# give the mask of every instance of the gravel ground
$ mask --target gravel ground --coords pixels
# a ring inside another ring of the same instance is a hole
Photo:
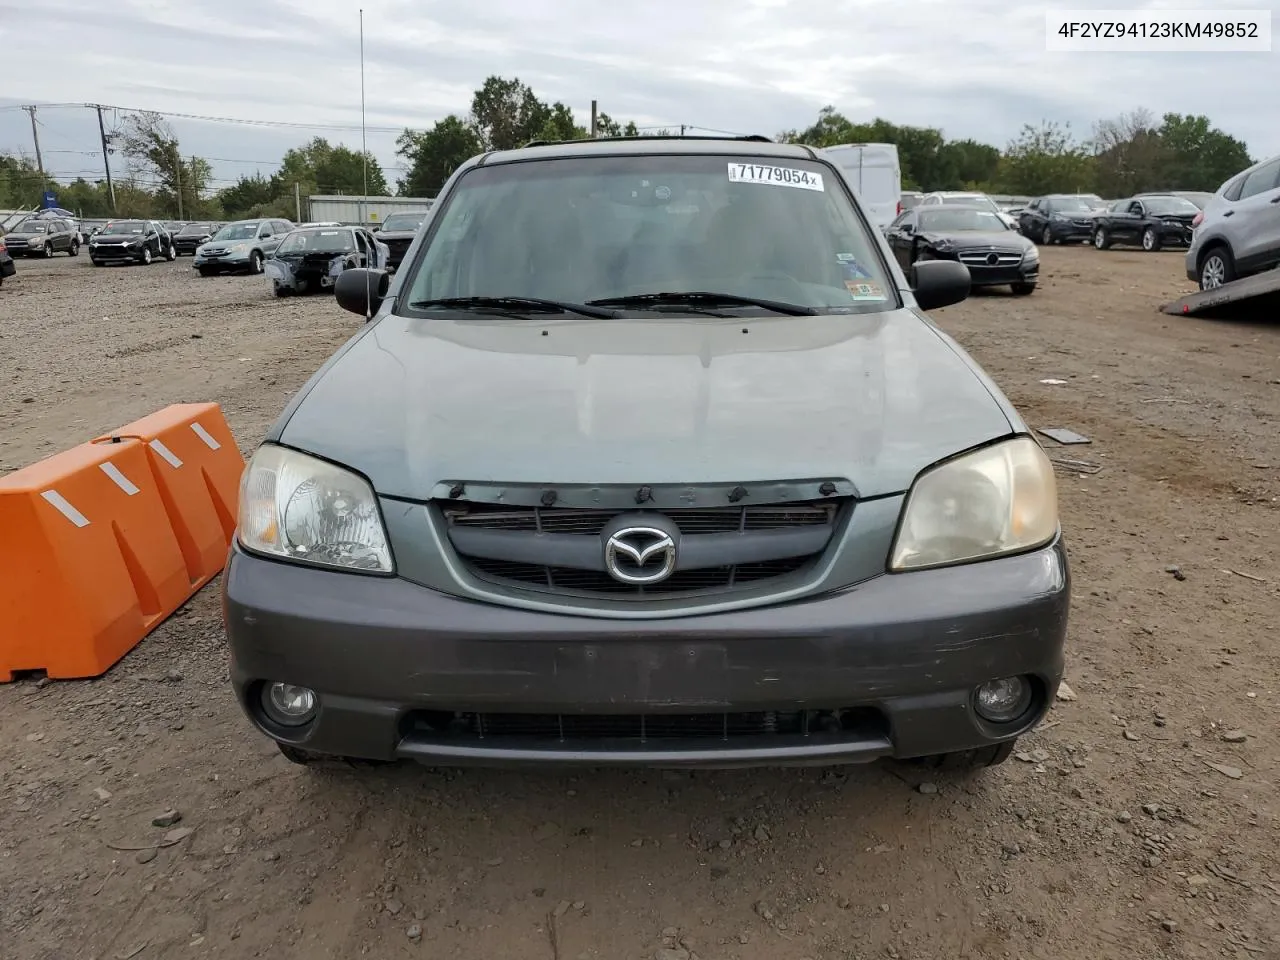
[[[1061,467],[1060,489],[1076,584],[1067,678],[1073,693],[1009,763],[976,777],[921,784],[914,770],[888,765],[832,771],[524,773],[422,769],[319,772],[290,765],[241,718],[230,694],[215,586],[206,589],[99,681],[0,686],[0,954],[5,958],[486,957],[833,960],[852,958],[1280,958],[1280,657],[1274,630],[1280,619],[1280,428],[1280,327],[1165,317],[1155,307],[1185,290],[1180,255],[1046,248],[1046,281],[1033,297],[978,296],[936,315],[996,378],[1033,425],[1071,427],[1095,442],[1050,452],[1101,468]],[[195,279],[187,262],[105,270],[66,258],[22,262],[0,298],[0,429],[0,472],[16,468],[171,402],[217,399],[247,451],[310,372],[360,324],[326,298],[273,301],[262,278]],[[172,809],[189,835],[155,851],[170,828],[152,822]]]

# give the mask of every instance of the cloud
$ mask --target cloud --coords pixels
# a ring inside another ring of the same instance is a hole
[[[563,100],[585,121],[593,97],[612,117],[652,127],[686,124],[710,130],[767,134],[809,124],[828,102],[855,120],[882,117],[896,122],[941,127],[949,137],[969,137],[1002,146],[1026,123],[1058,119],[1085,137],[1095,120],[1143,105],[1156,112],[1204,113],[1218,126],[1246,141],[1255,157],[1280,153],[1280,132],[1263,106],[1270,90],[1280,89],[1280,59],[1271,54],[1046,53],[1043,4],[980,0],[648,0],[642,5],[593,0],[489,0],[472,4],[434,0],[364,0],[368,146],[393,174],[395,129],[427,126],[451,112],[466,113],[473,90],[488,76],[520,77],[547,101]],[[268,174],[284,150],[317,134],[358,147],[360,115],[359,35],[356,8],[345,0],[115,0],[108,8],[86,0],[43,0],[35,5],[7,6],[0,33],[8,37],[40,37],[40,43],[6,43],[6,99],[0,100],[0,149],[31,150],[29,120],[16,103],[97,103],[257,122],[232,124],[173,118],[185,151],[215,157],[215,177],[224,182],[257,168]],[[68,176],[101,168],[95,116],[89,110],[47,107],[38,113],[48,169]],[[69,50],[70,69],[50,69],[49,52]],[[1072,9],[1111,9],[1110,0],[1071,0]],[[1235,0],[1230,6],[1273,10],[1277,4]],[[1188,6],[1163,1],[1145,6],[1161,10]],[[326,124],[326,129],[273,124]]]

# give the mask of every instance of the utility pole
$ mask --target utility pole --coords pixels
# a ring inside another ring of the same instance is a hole
[[[686,125],[681,123],[680,128],[680,133],[681,137],[685,137]]]
[[[299,182],[295,181],[295,191],[296,223],[302,223],[300,191],[300,186]]]
[[[32,105],[21,108],[30,114],[31,126],[38,170],[41,180],[41,188],[42,196],[47,186],[47,185],[38,136],[38,131],[36,117],[36,106]]]
[[[117,213],[116,199],[109,161],[109,147],[102,114],[102,105],[94,105],[96,109],[103,155],[105,175],[111,202],[112,212]]]
[[[176,142],[174,146],[175,168],[175,176],[177,192],[178,212],[178,220],[184,220],[182,183],[181,176],[181,158],[177,150]]]
[[[595,139],[598,135],[598,126],[597,121],[598,115],[597,102],[594,98],[591,102],[590,138]]]

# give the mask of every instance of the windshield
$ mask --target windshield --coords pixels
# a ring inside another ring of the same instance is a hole
[[[465,173],[434,216],[430,243],[405,284],[404,303],[463,297],[535,297],[576,303],[662,292],[710,292],[851,312],[890,309],[893,294],[875,247],[842,185],[826,164],[806,159],[678,155],[583,157],[476,167]]]
[[[37,234],[47,232],[48,226],[47,222],[35,221],[27,221],[20,225],[15,232],[30,234]]]
[[[277,255],[296,253],[311,253],[340,254],[355,251],[354,243],[350,230],[334,229],[330,230],[303,230],[295,231],[288,235],[278,248]]]
[[[1148,197],[1143,201],[1149,213],[1156,215],[1175,215],[1194,214],[1199,212],[1199,208],[1190,201],[1180,197]]]
[[[1076,198],[1057,199],[1050,201],[1050,210],[1053,212],[1069,213],[1074,212],[1090,212],[1093,208],[1090,202],[1084,198]]]
[[[418,229],[425,218],[425,214],[412,213],[414,214],[397,214],[387,217],[383,225],[383,231],[414,231]]]
[[[213,239],[221,241],[230,241],[256,238],[259,226],[258,222],[230,224],[221,229]]]
[[[993,212],[982,209],[957,208],[936,208],[920,211],[921,231],[981,231],[988,232],[1003,231],[1009,229],[1004,221]]]
[[[205,223],[186,224],[180,231],[178,235],[192,235],[203,236],[208,234],[212,225]]]
[[[145,224],[141,221],[114,221],[109,223],[104,227],[103,232],[109,234],[143,234],[145,231]]]
[[[941,198],[941,203],[945,205],[958,205],[974,206],[986,208],[995,213],[1001,212],[999,206],[986,195],[958,195],[956,196],[945,196]]]

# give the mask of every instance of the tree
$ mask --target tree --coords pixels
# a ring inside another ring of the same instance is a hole
[[[970,139],[944,142],[939,149],[939,169],[949,175],[946,189],[961,189],[970,190],[981,189],[994,182],[998,174],[1001,155],[999,148]]]
[[[1162,171],[1164,182],[1160,189],[1178,189],[1216,191],[1222,183],[1253,163],[1245,143],[1211,126],[1208,117],[1166,113],[1158,132],[1162,148]]]
[[[199,157],[181,158],[176,133],[160,113],[148,112],[126,113],[120,135],[121,148],[131,175],[136,179],[151,178],[155,199],[162,208],[190,216],[202,216],[212,172],[209,162]]]
[[[0,154],[0,208],[29,209],[39,205],[44,186],[34,161],[24,156],[8,154]]]
[[[1084,192],[1093,189],[1095,176],[1092,156],[1086,146],[1077,142],[1071,132],[1069,124],[1061,126],[1051,121],[1043,121],[1039,127],[1024,125],[1020,136],[1009,144],[1004,153],[997,181],[1009,193],[1035,196],[1055,192]]]
[[[302,195],[331,194],[364,195],[366,191],[365,179],[367,162],[367,196],[385,196],[389,189],[381,166],[371,154],[364,154],[340,144],[332,146],[325,138],[317,137],[304,145],[287,151],[277,172],[272,178],[275,199],[286,197],[292,200],[296,184]]]
[[[531,140],[540,138],[544,128],[553,118],[553,110],[536,97],[531,89],[517,78],[507,79],[491,75],[474,95],[471,108],[471,122],[484,150],[503,150],[516,148]],[[564,122],[561,117],[556,123]]]
[[[260,173],[256,173],[251,177],[241,176],[235,184],[219,191],[218,198],[225,216],[234,219],[241,219],[256,215],[267,215],[258,212],[269,208],[278,198],[278,186]]]
[[[405,130],[397,140],[397,153],[407,161],[409,168],[407,174],[397,185],[401,196],[434,197],[458,166],[484,149],[479,135],[473,127],[455,114],[434,123],[430,130],[421,132]]]
[[[1150,110],[1139,108],[1128,113],[1123,113],[1114,118],[1101,120],[1094,125],[1092,141],[1095,155],[1096,185],[1098,191],[1107,196],[1120,197],[1161,187],[1166,151]]]

